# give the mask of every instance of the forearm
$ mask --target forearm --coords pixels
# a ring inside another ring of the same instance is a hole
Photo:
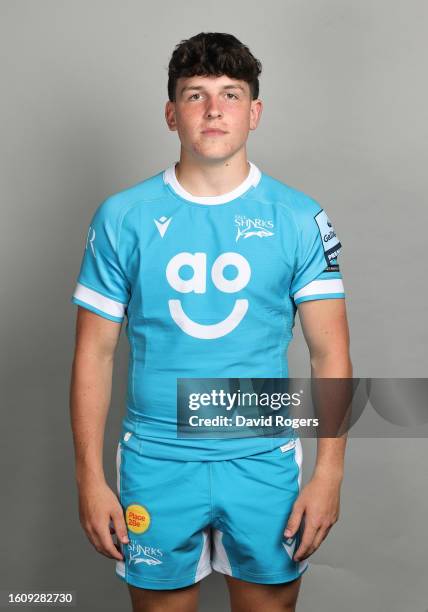
[[[111,398],[113,363],[113,358],[81,352],[76,353],[73,363],[70,392],[70,413],[75,453],[76,480],[79,485],[87,479],[105,481],[103,466],[103,447],[105,426]]]
[[[337,479],[340,483],[343,478],[345,450],[347,441],[347,432],[339,437],[321,437],[317,438],[317,453],[313,476],[326,476]],[[311,358],[311,372],[312,378],[352,378],[352,364],[348,354],[341,353],[337,354],[331,352],[320,356]],[[344,406],[342,408],[343,414],[345,414]]]

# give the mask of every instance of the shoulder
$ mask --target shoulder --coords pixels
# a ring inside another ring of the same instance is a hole
[[[108,222],[109,225],[119,228],[127,214],[134,209],[162,198],[164,189],[163,176],[163,171],[158,173],[115,193],[108,195],[97,207],[93,216],[100,222]]]
[[[269,202],[275,204],[279,212],[292,219],[295,224],[301,228],[313,223],[315,216],[323,210],[322,207],[316,199],[307,193],[292,186],[268,174],[263,173],[263,179],[260,183],[260,188],[257,195]]]

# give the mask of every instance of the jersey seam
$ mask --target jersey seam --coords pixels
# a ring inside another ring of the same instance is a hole
[[[285,316],[284,315],[284,319],[283,330],[281,336],[281,340],[279,348],[279,354],[280,366],[281,378],[284,378],[284,359],[285,361],[284,355],[282,349],[284,348],[286,340],[287,334],[287,324],[286,326],[287,320],[286,322],[287,317]],[[287,348],[288,350],[288,346],[287,344]]]
[[[122,273],[124,277],[128,281],[129,287],[129,292],[131,295],[131,288],[132,288],[130,280],[125,272],[124,267],[120,260],[120,242],[122,229],[124,220],[126,215],[137,205],[144,202],[145,203],[161,200],[162,196],[157,196],[159,197],[149,199],[139,198],[127,204],[125,208],[118,217],[115,234],[116,234],[116,243],[114,247],[116,257]],[[111,196],[112,198],[115,196]]]
[[[323,266],[320,270],[320,271],[316,273],[314,277],[300,285],[298,285],[296,289],[293,291],[293,295],[291,296],[294,302],[294,295],[303,288],[315,280],[316,280],[319,275],[325,270],[326,266],[325,262],[323,262]]]
[[[251,201],[264,205],[270,205],[274,206],[277,205],[280,210],[286,215],[288,214],[294,226],[297,238],[297,242],[300,243],[299,233],[299,229],[292,210],[285,202],[277,198],[273,201],[264,200],[258,197],[253,197]],[[283,240],[281,240],[281,247],[279,250],[281,259],[284,265],[287,267],[289,266],[289,262],[285,256],[283,245]],[[296,263],[296,258],[297,244],[294,250],[294,260],[293,275],[294,275]]]
[[[294,289],[293,293],[290,297],[294,300],[294,295],[302,288],[314,280],[324,271],[327,266],[325,259],[322,264],[322,267],[318,273],[309,281],[301,285]],[[301,237],[298,225],[294,215],[293,211],[291,211],[291,216],[295,225],[297,232],[298,249],[300,250],[302,244]],[[294,263],[293,278],[296,271],[297,262],[296,251],[295,254]],[[318,215],[323,209],[317,202],[317,204],[320,209],[317,213]],[[317,240],[319,236],[320,238],[319,230],[317,234]],[[324,252],[324,248],[321,242],[321,246]],[[290,285],[290,290],[293,283],[293,280]]]

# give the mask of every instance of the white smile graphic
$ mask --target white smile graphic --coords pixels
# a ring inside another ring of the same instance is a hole
[[[248,309],[248,300],[244,299],[237,299],[231,312],[225,319],[215,324],[200,324],[195,322],[186,315],[182,307],[180,300],[172,299],[168,301],[170,313],[176,324],[187,334],[200,339],[215,339],[228,334],[237,327],[245,315]]]

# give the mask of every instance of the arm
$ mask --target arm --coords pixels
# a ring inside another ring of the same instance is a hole
[[[128,537],[122,509],[116,495],[108,486],[105,479],[103,467],[103,446],[105,425],[111,397],[112,379],[114,356],[120,333],[121,325],[107,319],[79,306],[76,327],[76,344],[72,370],[70,392],[70,413],[75,453],[76,480],[79,494],[79,510],[80,520],[90,540],[97,550],[106,556],[121,560],[122,556],[115,546],[109,531],[109,521],[112,520],[117,534],[124,543]]]
[[[344,468],[344,457],[347,435],[336,438],[318,438],[316,463],[311,480],[302,491],[295,503],[287,525],[286,537],[294,536],[305,514],[305,526],[301,544],[294,557],[295,561],[301,561],[311,555],[319,546],[339,517],[339,497]],[[303,333],[309,348],[312,378],[352,378],[352,367],[349,351],[349,333],[344,299],[322,299],[303,302],[298,305],[299,316],[301,320]]]
[[[303,333],[310,353],[311,373],[312,378],[352,378],[352,366],[349,351],[349,332],[346,314],[345,299],[328,299],[303,302],[298,307]],[[314,475],[325,473],[331,475],[335,474],[342,480],[343,474],[346,435],[339,438],[317,438],[317,454]]]

